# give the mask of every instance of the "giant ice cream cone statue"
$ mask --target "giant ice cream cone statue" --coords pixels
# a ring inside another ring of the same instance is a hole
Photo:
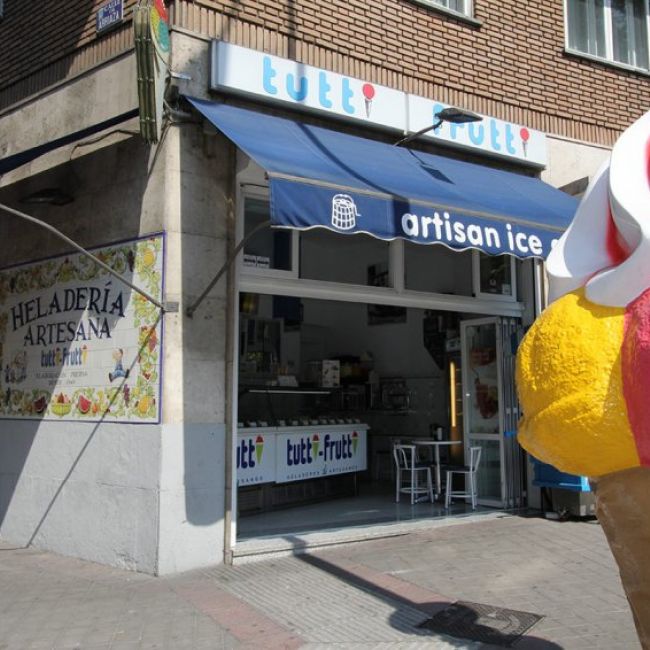
[[[522,341],[517,360],[517,383],[524,416],[519,425],[519,441],[533,456],[565,472],[592,477],[596,485],[597,514],[617,562],[643,648],[650,649],[650,112],[637,121],[618,139],[610,159],[593,179],[571,225],[550,254],[547,263],[552,303],[540,316]]]

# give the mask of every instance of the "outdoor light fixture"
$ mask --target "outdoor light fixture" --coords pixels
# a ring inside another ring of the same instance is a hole
[[[61,206],[70,203],[74,200],[72,196],[59,188],[53,187],[55,188],[48,188],[34,192],[21,198],[20,202],[24,204],[40,204]]]
[[[425,128],[406,136],[394,143],[394,146],[400,146],[432,130],[436,129],[444,122],[448,122],[456,124],[481,121],[483,117],[473,112],[456,107],[448,107],[434,114],[438,118],[437,122]]]

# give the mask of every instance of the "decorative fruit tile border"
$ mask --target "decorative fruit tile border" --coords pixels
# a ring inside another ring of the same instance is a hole
[[[157,422],[159,418],[161,359],[161,312],[156,306],[83,255],[71,254],[0,271],[0,419],[103,420],[134,422]],[[160,301],[163,293],[163,271],[164,239],[162,234],[94,249],[94,254],[110,267]]]

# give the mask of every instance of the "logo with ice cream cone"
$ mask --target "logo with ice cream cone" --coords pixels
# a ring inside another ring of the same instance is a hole
[[[364,97],[365,103],[365,110],[367,118],[369,118],[372,109],[372,105],[375,94],[375,89],[373,85],[366,82],[362,87],[362,92]]]
[[[355,430],[352,434],[352,444],[353,452],[356,456],[358,445],[358,434]]]
[[[260,464],[263,454],[264,444],[264,440],[262,436],[258,435],[255,441],[255,452],[257,464]]]
[[[522,145],[524,156],[527,157],[528,142],[530,138],[530,133],[528,129],[523,126],[520,130],[520,136],[522,141]]]
[[[313,452],[314,457],[318,457],[319,448],[320,442],[319,436],[318,434],[314,434],[312,438],[312,447],[314,454]]]

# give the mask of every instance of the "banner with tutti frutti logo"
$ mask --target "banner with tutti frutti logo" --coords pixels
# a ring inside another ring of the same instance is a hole
[[[0,419],[26,419],[155,423],[159,421],[161,358],[161,312],[156,306],[85,256],[76,253],[0,270]],[[163,234],[92,249],[93,254],[138,287],[160,301],[163,293]]]

